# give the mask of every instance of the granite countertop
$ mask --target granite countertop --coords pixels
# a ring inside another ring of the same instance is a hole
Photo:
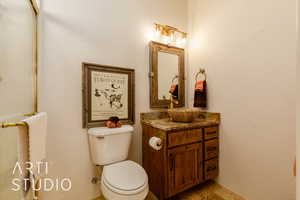
[[[199,112],[200,115],[204,117],[200,118],[196,118],[196,120],[190,123],[188,123],[174,122],[170,120],[166,112],[151,112],[147,113],[141,113],[141,123],[144,124],[148,125],[152,127],[160,129],[164,131],[173,131],[187,129],[198,128],[210,126],[219,125],[220,123],[220,113]]]

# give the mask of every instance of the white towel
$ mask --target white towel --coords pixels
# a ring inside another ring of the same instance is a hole
[[[29,145],[29,159],[30,161],[33,165],[33,173],[35,177],[40,177],[41,175],[42,174],[38,174],[37,163],[45,161],[46,157],[46,146],[47,126],[47,114],[43,112],[35,115],[31,117],[21,120],[24,122],[28,125]]]
[[[18,161],[21,168],[21,172],[20,177],[22,181],[22,184],[23,192],[27,192],[29,188],[25,188],[25,182],[23,181],[24,179],[29,177],[29,175],[27,171],[26,170],[26,162],[29,162],[29,139],[28,134],[27,127],[21,126],[19,126],[19,130],[18,145]],[[25,193],[22,194],[25,195]]]

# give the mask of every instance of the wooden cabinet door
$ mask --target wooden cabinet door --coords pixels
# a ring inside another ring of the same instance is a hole
[[[217,157],[218,157],[219,153],[219,141],[218,139],[215,139],[211,140],[205,141],[204,146],[204,159],[207,160]]]
[[[186,189],[199,183],[203,180],[202,169],[202,163],[201,165],[202,157],[202,143],[194,143],[196,144],[187,145],[174,148],[168,150],[168,189],[169,187],[168,197],[172,196]]]
[[[204,176],[205,180],[214,179],[218,176],[219,167],[218,164],[218,158],[215,158],[208,161],[205,161],[204,168]]]

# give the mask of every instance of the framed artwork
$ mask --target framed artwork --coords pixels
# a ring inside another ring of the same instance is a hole
[[[134,124],[134,114],[135,84],[135,74],[134,69],[125,68],[101,65],[89,63],[83,63],[82,66],[83,74],[82,72],[83,88],[83,111],[82,115],[83,119],[83,128],[87,128],[101,126],[105,126],[105,122],[112,116],[117,116],[123,124]]]

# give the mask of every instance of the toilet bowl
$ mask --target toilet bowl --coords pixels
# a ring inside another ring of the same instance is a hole
[[[132,161],[127,160],[133,127],[128,125],[125,125],[120,128],[113,128],[113,129],[104,127],[98,128],[92,128],[88,130],[91,156],[93,164],[103,166],[103,171],[101,177],[101,190],[104,197],[108,200],[144,200],[149,192],[148,177],[144,169],[138,164]]]
[[[111,200],[141,200],[145,199],[149,191],[148,184],[148,178],[146,173],[143,168],[136,163],[132,161],[124,161],[115,164],[104,166],[101,181],[101,190],[105,198]]]

